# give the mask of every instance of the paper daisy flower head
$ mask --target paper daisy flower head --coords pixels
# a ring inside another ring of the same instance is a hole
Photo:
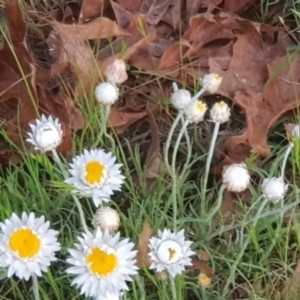
[[[97,300],[121,300],[123,295],[123,293],[121,292],[119,293],[106,293],[106,295],[104,296],[100,295],[97,297],[93,299]]]
[[[149,242],[149,247],[150,251],[149,255],[152,261],[150,269],[154,269],[159,272],[166,270],[174,278],[177,274],[181,274],[186,266],[191,266],[192,264],[190,256],[196,254],[190,248],[192,242],[185,240],[184,233],[184,229],[177,233],[172,233],[169,229],[165,229],[162,231],[158,230],[158,237],[152,237]]]
[[[288,187],[288,185],[284,183],[284,182],[283,178],[279,177],[278,178],[274,177],[272,178],[268,178],[263,180],[262,187],[262,192],[264,197],[274,203],[276,203],[283,199],[287,191]]]
[[[98,228],[105,232],[106,228],[109,232],[115,231],[119,228],[120,222],[120,217],[118,211],[109,207],[110,206],[102,206],[97,210],[93,220],[93,224],[96,229]]]
[[[121,175],[120,170],[121,164],[115,164],[116,158],[111,152],[107,153],[100,149],[92,150],[89,151],[85,149],[83,154],[75,157],[70,165],[70,171],[71,177],[65,180],[65,182],[74,186],[76,192],[83,196],[91,196],[96,207],[100,206],[104,202],[109,202],[110,197],[113,193],[113,191],[120,190],[125,177]]]
[[[108,106],[112,105],[118,100],[119,96],[119,90],[117,86],[112,82],[103,82],[99,84],[98,84],[95,90],[95,97],[97,101],[98,102],[103,105],[107,105]]]
[[[170,100],[172,105],[178,110],[182,110],[186,108],[192,101],[191,93],[187,90],[183,89],[180,89],[171,94],[171,96]]]
[[[222,180],[228,191],[235,192],[241,192],[247,189],[250,183],[250,175],[244,163],[240,163],[242,164],[234,164],[224,167],[222,175]]]
[[[14,212],[10,219],[5,220],[4,223],[0,223],[1,230],[0,237],[0,266],[8,269],[7,277],[15,275],[21,279],[27,280],[34,274],[38,276],[42,276],[42,272],[46,272],[52,261],[56,260],[54,255],[56,251],[60,250],[60,245],[57,241],[57,237],[58,232],[51,229],[49,229],[49,221],[45,222],[44,215],[36,219],[34,213],[27,214],[24,211],[20,219]]]
[[[128,79],[128,76],[126,70],[126,65],[124,61],[120,59],[115,59],[113,63],[108,66],[105,72],[106,79],[110,82],[117,84],[120,84],[124,82]]]
[[[208,92],[212,94],[216,93],[218,92],[223,79],[221,76],[215,73],[209,73],[211,74],[206,74],[201,81],[202,87]]]
[[[53,150],[61,143],[63,134],[60,123],[58,119],[53,119],[51,115],[48,118],[44,115],[42,115],[41,118],[36,120],[36,124],[30,124],[32,132],[28,133],[29,138],[26,140],[33,145],[35,150],[39,150],[43,153]]]
[[[207,110],[207,105],[203,101],[197,100],[199,101],[194,101],[187,106],[184,110],[184,113],[186,117],[189,121],[193,123],[197,123],[201,122],[204,118],[205,114]]]
[[[209,277],[205,274],[201,272],[198,276],[198,282],[201,287],[206,288],[210,286],[211,284],[211,278]]]
[[[76,285],[85,296],[96,297],[100,295],[114,294],[118,293],[122,290],[129,290],[126,281],[132,281],[132,275],[137,274],[136,260],[135,258],[137,251],[133,251],[134,245],[127,239],[120,240],[120,234],[112,235],[107,231],[103,232],[99,229],[93,234],[89,232],[83,234],[78,239],[79,243],[75,244],[76,249],[70,249],[71,258],[66,261],[73,266],[67,269],[67,273],[75,275],[77,277],[72,281],[72,285]]]
[[[224,123],[228,121],[230,117],[230,109],[228,106],[228,104],[223,101],[222,101],[215,103],[212,107],[210,111],[210,116],[212,121],[216,123]]]

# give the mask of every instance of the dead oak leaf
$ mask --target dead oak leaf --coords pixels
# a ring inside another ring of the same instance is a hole
[[[285,64],[285,70],[280,73],[276,78],[274,78],[262,92],[257,92],[250,88],[243,90],[237,91],[232,100],[243,109],[246,117],[247,125],[246,131],[242,135],[229,138],[226,142],[229,155],[235,152],[235,147],[241,144],[248,145],[254,149],[259,156],[265,157],[270,154],[270,149],[267,143],[267,137],[270,127],[286,112],[297,107],[299,105],[295,99],[300,92],[300,86],[296,83],[300,81],[300,57],[297,53],[295,57],[291,63],[288,58],[278,58],[271,63],[267,65],[270,76],[277,70],[279,65]]]

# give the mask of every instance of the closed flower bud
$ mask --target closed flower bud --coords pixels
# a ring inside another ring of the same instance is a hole
[[[111,208],[108,206],[102,206],[97,210],[93,220],[93,224],[96,229],[99,228],[103,231],[107,230],[106,229],[110,232],[115,231],[119,228],[120,223],[120,219],[119,214],[116,210]]]
[[[276,203],[283,199],[287,191],[288,187],[288,185],[284,183],[283,179],[280,177],[277,178],[275,177],[271,178],[264,179],[264,180],[262,184],[262,192],[264,197],[274,203]]]
[[[216,123],[223,123],[228,121],[230,117],[230,109],[227,104],[223,101],[221,101],[216,103],[212,106],[212,107],[210,111],[210,116],[212,121]]]
[[[116,59],[112,64],[108,66],[105,72],[105,76],[108,81],[116,84],[120,84],[124,82],[128,79],[128,76],[126,70],[126,65],[124,61],[119,59]]]
[[[198,276],[198,281],[199,285],[203,288],[206,288],[210,286],[211,282],[211,278],[209,277],[205,274],[201,272]]]
[[[117,87],[114,83],[108,82],[102,82],[97,86],[95,90],[95,94],[96,100],[100,103],[104,105],[111,105],[115,103],[118,100],[119,96],[119,91]]]
[[[245,164],[241,163],[242,164],[234,164],[224,167],[224,169],[222,175],[222,180],[228,191],[235,192],[241,192],[247,189],[250,183],[250,176]]]
[[[291,132],[292,137],[295,139],[300,139],[300,127],[299,125],[295,125]]]
[[[39,150],[43,153],[53,150],[60,144],[62,140],[62,136],[63,132],[62,133],[61,125],[57,119],[54,120],[50,115],[47,119],[43,114],[40,120],[36,120],[36,124],[30,124],[31,129],[33,133],[28,133],[29,138],[26,140],[34,146],[35,150]]]
[[[207,105],[203,101],[197,100],[199,101],[194,101],[187,106],[184,110],[185,115],[188,120],[193,123],[198,123],[202,121],[207,110]]]
[[[191,95],[189,91],[184,89],[180,89],[171,94],[171,98],[170,100],[173,106],[178,110],[182,110],[186,108],[192,101],[192,99]]]
[[[219,75],[214,73],[209,73],[211,74],[206,74],[203,78],[201,83],[202,83],[203,90],[204,89],[208,92],[212,94],[217,93],[219,89],[223,78]]]

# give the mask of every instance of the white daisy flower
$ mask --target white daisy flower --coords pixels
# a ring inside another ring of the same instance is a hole
[[[182,110],[186,108],[187,106],[191,104],[192,100],[191,94],[188,90],[182,89],[178,89],[178,90],[171,94],[171,96],[170,100],[172,105],[178,110]]]
[[[21,220],[14,212],[11,217],[11,218],[4,221],[4,223],[0,223],[1,230],[0,239],[0,266],[8,269],[7,277],[15,275],[21,279],[28,280],[33,275],[42,276],[42,272],[46,272],[51,262],[56,260],[54,253],[60,249],[60,245],[57,241],[58,232],[49,228],[49,221],[45,222],[45,217],[35,218],[34,212],[29,214],[22,212]]]
[[[126,70],[126,65],[124,61],[120,59],[115,59],[113,63],[108,66],[105,72],[106,79],[110,82],[117,84],[120,84],[124,82],[128,79],[128,76]]]
[[[208,92],[212,94],[217,93],[219,89],[223,79],[221,76],[215,73],[209,73],[211,74],[206,74],[201,81],[202,87]]]
[[[242,164],[234,164],[224,167],[222,175],[222,180],[228,191],[235,192],[241,192],[247,189],[250,183],[250,176],[245,164],[241,163]]]
[[[99,295],[100,296],[93,298],[96,300],[120,300],[122,298],[123,294],[122,292],[118,293],[106,293],[106,295],[105,296]]]
[[[93,220],[93,224],[96,229],[98,228],[105,232],[106,228],[109,232],[113,231],[115,231],[119,228],[120,222],[120,217],[118,211],[108,206],[102,206],[97,210]]]
[[[177,233],[173,233],[168,229],[164,229],[164,231],[158,231],[158,238],[152,237],[149,242],[149,247],[150,251],[149,255],[152,261],[150,269],[156,269],[157,273],[165,270],[168,271],[171,276],[174,277],[178,274],[181,274],[184,270],[185,266],[191,266],[192,264],[190,256],[196,253],[190,249],[192,242],[185,240],[184,233],[184,229]]]
[[[90,232],[84,233],[78,239],[79,243],[75,245],[76,249],[70,249],[71,258],[66,261],[73,266],[67,269],[68,274],[76,275],[76,278],[72,281],[72,285],[76,285],[80,289],[80,293],[92,297],[97,297],[100,295],[114,294],[118,293],[122,290],[129,290],[126,281],[132,281],[132,275],[137,274],[136,260],[135,258],[137,251],[133,251],[134,245],[127,239],[120,240],[120,232],[113,236],[107,231],[103,232],[99,229],[93,234]]]
[[[114,83],[110,82],[103,82],[99,84],[98,84],[95,90],[95,97],[97,101],[101,104],[110,106],[111,105],[112,105],[118,100],[119,96],[119,90],[117,86]]]
[[[193,123],[197,123],[196,124],[200,122],[204,119],[205,114],[207,110],[207,105],[203,101],[197,100],[199,101],[194,101],[187,106],[184,110],[185,115],[188,120]]]
[[[228,104],[223,101],[222,101],[215,103],[212,107],[210,111],[210,116],[212,121],[216,123],[224,123],[228,121],[230,117],[230,109],[228,106]]]
[[[288,187],[288,185],[284,183],[284,182],[283,178],[279,177],[278,178],[274,177],[272,178],[268,178],[263,180],[262,187],[263,196],[274,203],[276,203],[283,199],[287,191]]]
[[[77,192],[83,196],[91,196],[96,207],[100,206],[104,202],[109,202],[110,198],[114,190],[120,190],[125,177],[120,174],[120,168],[123,164],[115,164],[116,158],[111,152],[107,153],[100,149],[92,150],[89,151],[85,149],[83,154],[75,157],[70,165],[71,169],[69,171],[72,176],[64,181],[74,186]]]
[[[30,128],[31,126],[32,133],[28,133],[29,138],[26,140],[33,145],[35,150],[39,150],[43,153],[53,150],[61,143],[63,134],[60,123],[58,119],[54,119],[50,115],[47,119],[45,115],[41,115],[41,119],[37,119],[35,124],[29,124]]]

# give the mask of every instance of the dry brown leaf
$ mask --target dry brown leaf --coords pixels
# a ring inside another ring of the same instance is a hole
[[[150,225],[148,221],[144,221],[143,228],[141,233],[140,234],[139,239],[137,256],[136,257],[137,261],[136,265],[140,268],[143,267],[149,267],[151,264],[151,260],[148,254],[148,248],[149,240],[151,237],[153,233],[153,229]]]
[[[101,14],[109,3],[109,1],[107,0],[83,0],[80,12],[79,23],[84,23],[93,17],[97,16]]]
[[[183,39],[180,40],[180,41],[172,46],[166,50],[162,56],[161,56],[158,68],[159,70],[176,66],[178,69],[182,64],[182,53],[185,53],[188,49],[192,47],[187,40]]]
[[[227,12],[235,13],[236,14],[240,14],[244,12],[256,3],[255,2],[254,0],[238,0],[240,1],[232,0],[225,0],[224,3],[224,10]]]
[[[116,3],[123,7],[127,10],[133,13],[139,11],[141,6],[143,2],[143,0],[116,0]]]
[[[193,266],[187,269],[186,269],[185,273],[187,273],[191,272],[195,270],[198,270],[203,273],[210,278],[213,278],[214,274],[213,269],[208,265],[206,261],[202,260],[197,259],[199,258],[194,257],[193,256],[192,261]]]

